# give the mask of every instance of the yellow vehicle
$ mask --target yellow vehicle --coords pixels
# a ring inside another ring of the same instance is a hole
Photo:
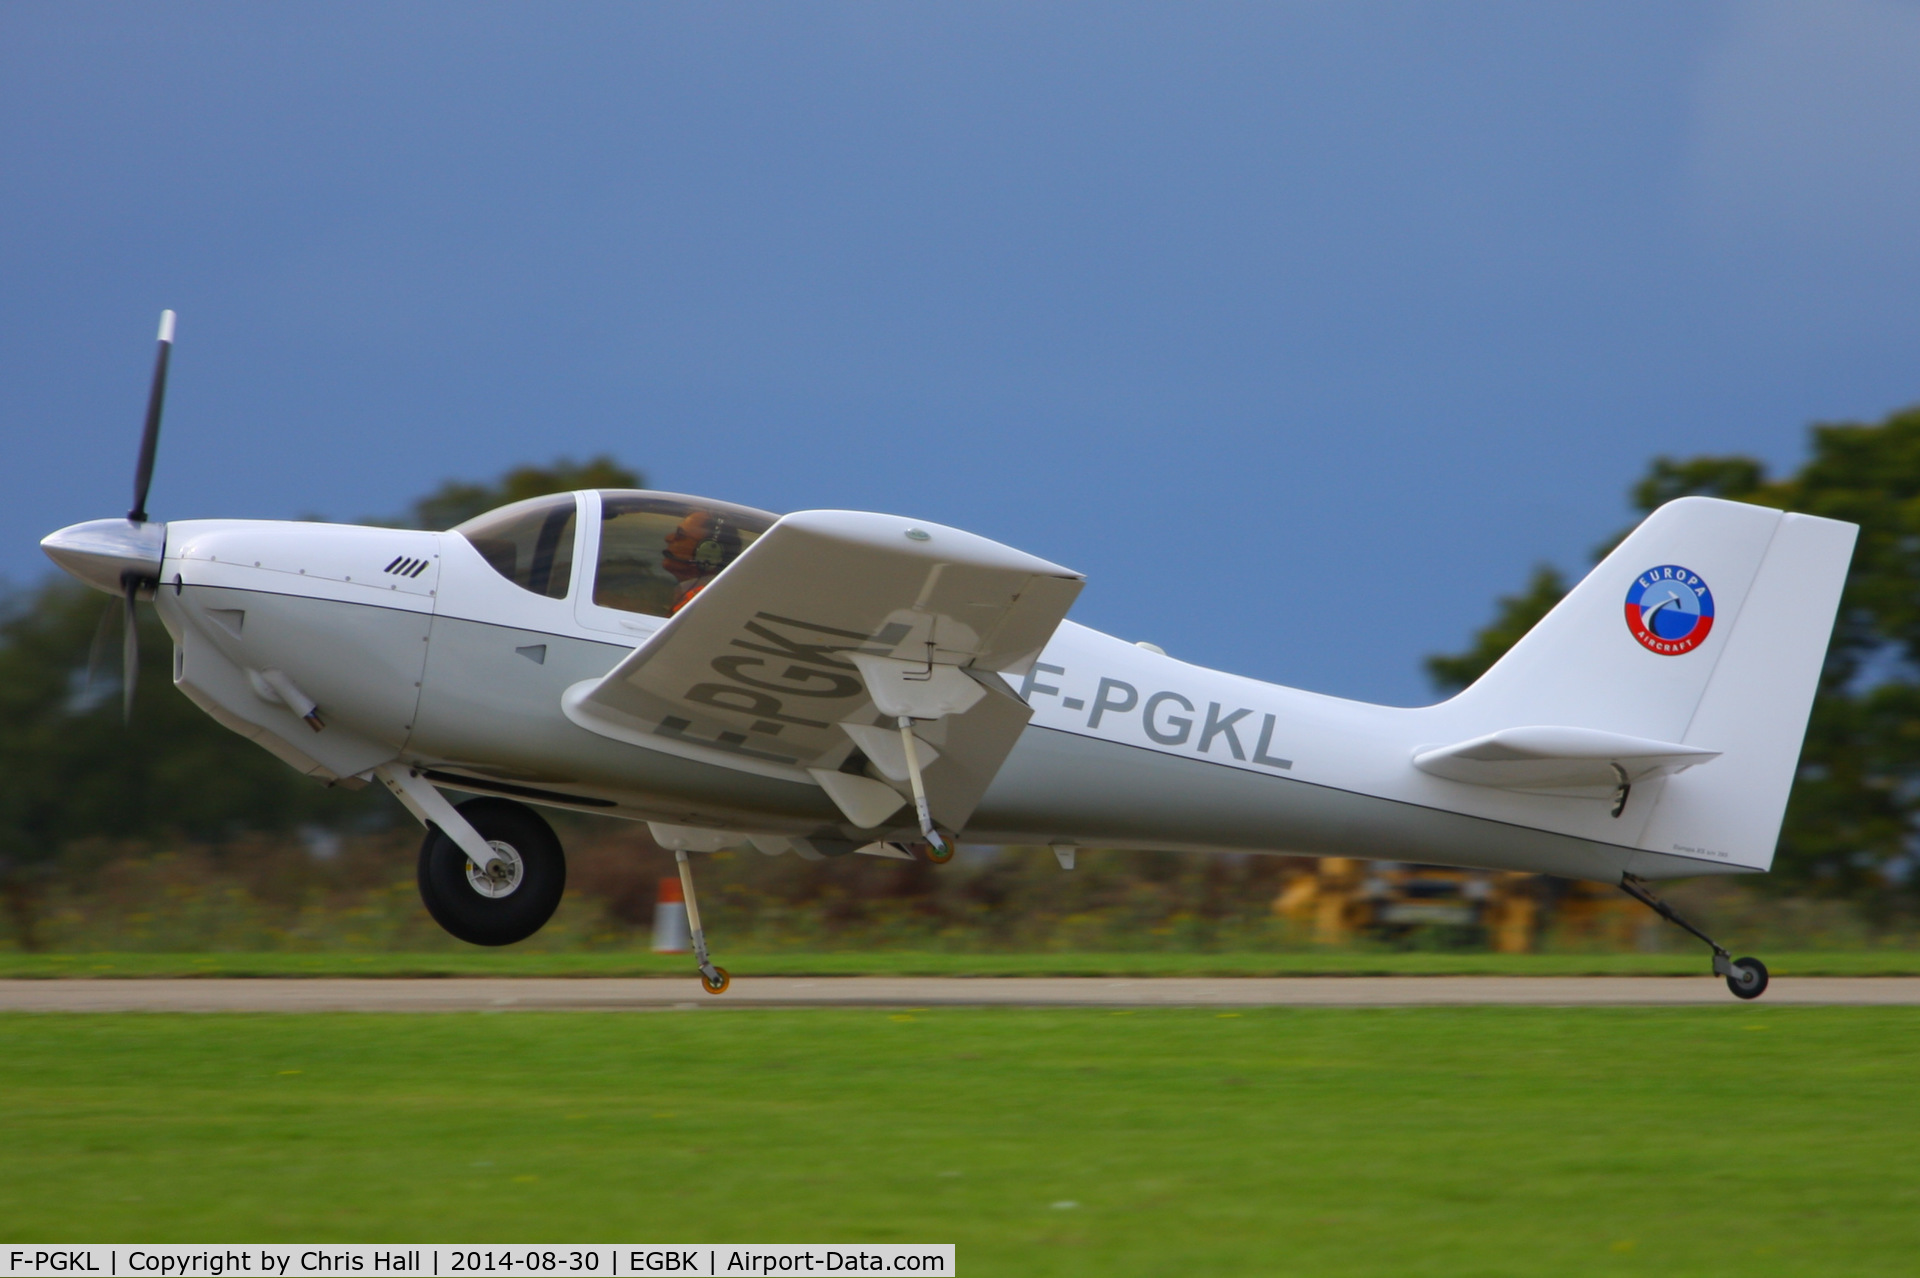
[[[1549,926],[1564,938],[1631,948],[1641,932],[1641,916],[1635,903],[1604,885],[1515,872],[1473,871],[1444,866],[1321,857],[1289,881],[1272,906],[1276,914],[1313,930],[1316,941],[1337,946],[1361,938],[1390,941],[1405,940],[1422,928],[1450,928],[1464,944],[1482,939],[1499,953],[1528,953],[1536,949]]]

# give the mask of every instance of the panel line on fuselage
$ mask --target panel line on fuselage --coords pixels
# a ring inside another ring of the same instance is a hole
[[[253,585],[235,585],[210,581],[182,581],[177,588],[172,581],[162,582],[157,589],[179,593],[198,590],[214,590],[358,607],[430,618],[439,616],[431,606],[431,600],[426,600],[427,606],[408,607],[397,603],[378,602],[385,597],[373,587],[367,587],[370,598],[338,598],[331,595],[310,592],[272,590]],[[422,602],[420,596],[412,596],[416,603]]]

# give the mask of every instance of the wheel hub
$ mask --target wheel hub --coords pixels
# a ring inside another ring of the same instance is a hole
[[[465,867],[466,877],[471,887],[479,894],[490,899],[499,899],[510,895],[520,886],[523,876],[523,861],[513,846],[498,840],[488,840],[496,856],[485,867],[477,866],[469,857]]]

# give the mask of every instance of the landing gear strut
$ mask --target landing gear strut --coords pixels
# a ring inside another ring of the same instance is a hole
[[[730,976],[726,969],[717,967],[711,963],[704,936],[688,857],[685,850],[676,849],[675,858],[682,886],[692,942],[703,988],[710,994],[718,995],[726,991],[730,984]]]
[[[1631,897],[1652,909],[1664,919],[1708,944],[1713,952],[1712,966],[1715,974],[1724,977],[1731,993],[1744,1000],[1756,999],[1765,991],[1769,982],[1769,974],[1764,964],[1756,958],[1748,957],[1733,959],[1728,951],[1699,929],[1681,917],[1665,902],[1650,891],[1642,880],[1631,874],[1623,874],[1619,886]]]

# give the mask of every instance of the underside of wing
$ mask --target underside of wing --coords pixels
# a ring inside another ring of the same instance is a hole
[[[877,514],[813,510],[784,517],[676,615],[604,677],[569,688],[562,706],[574,723],[615,739],[760,774],[819,784],[856,829],[881,832],[913,824],[898,817],[920,781],[934,821],[949,831],[961,830],[1031,715],[994,673],[1025,673],[1062,620],[1084,581],[1065,568],[959,530]]]

